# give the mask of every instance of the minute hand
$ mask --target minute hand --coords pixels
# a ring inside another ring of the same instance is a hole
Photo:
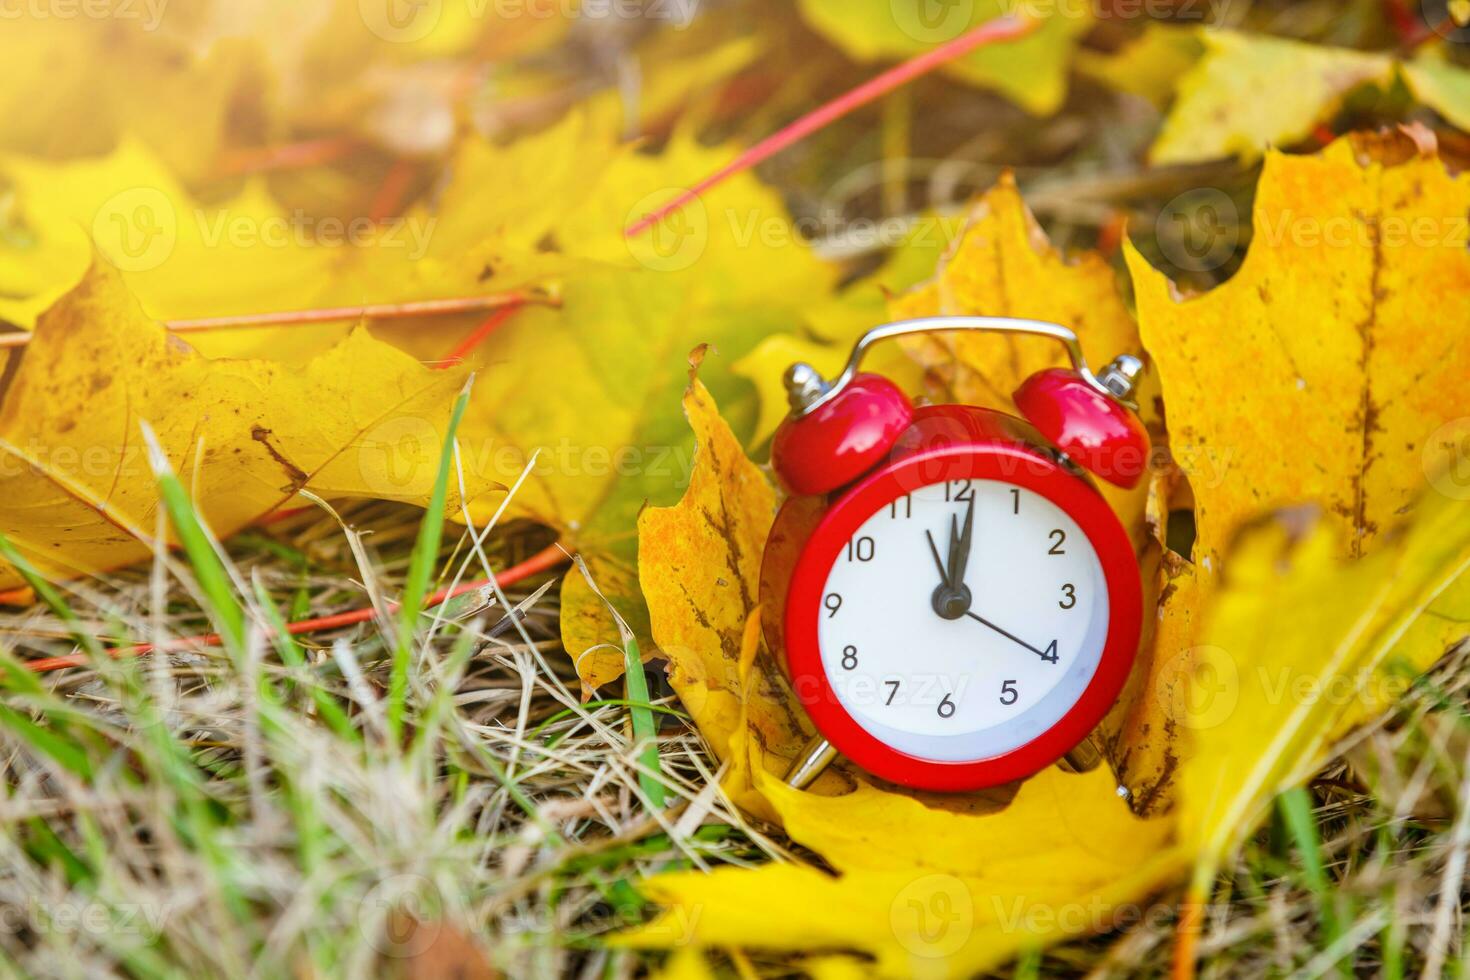
[[[951,533],[949,549],[947,579],[952,588],[958,589],[964,586],[964,578],[970,554],[974,521],[975,498],[972,492],[968,505],[962,530],[958,530],[958,522],[955,516],[951,514]]]
[[[1042,659],[1050,661],[1052,657],[997,625],[971,611],[967,611],[966,615],[1032,652]]]

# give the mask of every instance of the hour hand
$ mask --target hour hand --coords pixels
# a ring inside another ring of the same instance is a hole
[[[948,620],[956,620],[964,616],[970,607],[972,599],[969,589],[962,582],[953,578],[956,534],[951,536],[950,553],[951,562],[947,565],[941,558],[932,533],[926,532],[933,557],[941,575],[941,582],[932,592],[931,603],[937,615]],[[963,575],[963,562],[959,568],[959,573]]]
[[[948,588],[949,582],[949,576],[945,562],[941,559],[940,554],[934,539],[932,532],[926,531],[926,536],[936,567],[940,573],[941,581],[940,588]]]

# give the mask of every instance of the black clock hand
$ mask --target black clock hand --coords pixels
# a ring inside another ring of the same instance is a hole
[[[970,555],[974,518],[975,498],[972,492],[966,513],[963,530],[958,530],[956,517],[952,514],[947,580],[956,591],[964,586],[965,573]]]
[[[926,531],[932,554],[941,574],[941,582],[934,590],[931,597],[931,604],[937,615],[947,620],[956,620],[967,612],[972,602],[971,593],[962,580],[969,552],[968,540],[972,524],[973,504],[972,499],[971,512],[967,517],[964,533],[958,532],[956,520],[952,520],[948,562],[941,560],[938,549],[931,532]]]
[[[949,584],[949,576],[945,564],[941,558],[938,549],[931,532],[926,531],[926,535],[931,552],[941,577],[941,588],[947,589]]]
[[[1055,661],[1055,654],[1040,650],[995,624],[973,612],[967,610],[965,615],[977,621],[1019,645],[1034,653],[1042,659],[1051,662]]]

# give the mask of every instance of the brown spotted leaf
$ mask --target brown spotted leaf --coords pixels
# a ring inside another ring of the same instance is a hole
[[[776,759],[792,759],[810,731],[791,697],[787,682],[770,656],[754,656],[752,614],[757,610],[762,554],[775,513],[776,494],[763,472],[747,459],[739,441],[721,417],[706,388],[695,379],[684,395],[684,408],[696,438],[695,464],[685,496],[673,507],[647,509],[639,519],[639,578],[650,612],[654,639],[670,663],[670,682],[707,740],[722,759],[731,755],[732,737],[749,730],[751,739]],[[742,652],[748,652],[747,676],[742,676]]]
[[[1370,143],[1342,138],[1318,156],[1268,155],[1253,207],[1254,240],[1236,276],[1207,294],[1187,298],[1130,247],[1141,333],[1158,371],[1168,412],[1171,455],[1189,484],[1176,489],[1197,525],[1191,564],[1165,562],[1150,690],[1135,702],[1126,726],[1136,736],[1119,774],[1146,810],[1168,806],[1179,767],[1179,702],[1172,679],[1196,672],[1208,654],[1200,637],[1200,611],[1214,593],[1229,542],[1245,522],[1277,506],[1311,502],[1321,508],[1346,557],[1372,554],[1382,535],[1430,484],[1446,495],[1463,495],[1463,441],[1470,432],[1470,332],[1470,267],[1465,216],[1470,206],[1470,177],[1453,175],[1405,138]]]
[[[432,465],[403,470],[394,466],[400,442],[412,438],[421,452],[437,459],[438,445],[427,441],[444,428],[453,394],[464,384],[461,372],[431,370],[360,330],[304,365],[204,357],[149,319],[109,265],[99,262],[81,283],[41,318],[2,399],[0,416],[0,529],[44,575],[59,578],[104,571],[150,555],[160,498],[141,441],[140,423],[148,422],[211,527],[225,535],[284,503],[304,487],[335,496],[370,496],[423,504],[432,490]],[[0,564],[0,589],[20,583],[16,570]]]

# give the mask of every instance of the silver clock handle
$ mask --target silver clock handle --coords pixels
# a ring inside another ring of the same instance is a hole
[[[805,416],[833,399],[852,382],[867,351],[877,343],[898,337],[935,332],[976,332],[1040,336],[1054,339],[1064,346],[1074,368],[1084,381],[1101,393],[1125,404],[1143,364],[1130,355],[1122,355],[1111,363],[1100,378],[1089,369],[1075,332],[1061,324],[1029,319],[988,316],[938,316],[891,322],[869,330],[858,339],[842,372],[829,383],[810,365],[798,362],[788,369],[784,379],[793,418]]]

